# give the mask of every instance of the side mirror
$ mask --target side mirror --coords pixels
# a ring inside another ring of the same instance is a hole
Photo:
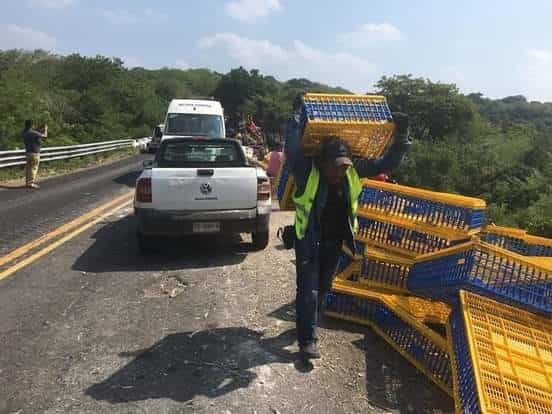
[[[162,131],[158,130],[160,131],[156,131],[155,133],[155,137],[158,138],[162,138],[163,134]]]
[[[143,161],[143,168],[146,169],[150,169],[152,168],[154,163],[153,160],[147,160]]]

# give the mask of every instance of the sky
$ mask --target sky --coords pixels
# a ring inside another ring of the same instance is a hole
[[[461,1],[439,0],[341,0],[337,1],[281,0],[0,0],[0,49],[21,48],[27,49],[42,48],[57,54],[103,55],[122,58],[127,67],[207,68],[221,72],[240,66],[258,69],[281,80],[302,77],[362,93],[372,91],[376,82],[383,76],[408,73],[436,81],[455,83],[463,93],[479,92],[488,97],[495,98],[521,94],[531,100],[552,101],[552,0],[465,0]]]

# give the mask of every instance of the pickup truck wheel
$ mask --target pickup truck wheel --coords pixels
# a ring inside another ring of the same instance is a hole
[[[137,232],[137,238],[138,246],[140,253],[145,254],[155,251],[155,246],[153,238],[146,236],[139,232]]]
[[[263,250],[268,246],[269,240],[269,232],[270,231],[266,230],[260,232],[252,233],[252,238],[253,246],[255,250]]]

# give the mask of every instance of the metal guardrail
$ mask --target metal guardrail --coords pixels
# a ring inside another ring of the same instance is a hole
[[[105,152],[127,147],[136,146],[136,141],[132,139],[125,139],[121,140],[116,140],[68,146],[47,147],[41,148],[40,159],[40,163],[56,160],[68,159]],[[25,150],[13,150],[9,151],[0,151],[0,168],[24,165],[26,162]]]

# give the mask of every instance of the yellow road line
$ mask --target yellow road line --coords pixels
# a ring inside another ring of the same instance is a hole
[[[132,204],[132,199],[125,201],[91,221],[85,224],[56,241],[40,250],[27,258],[17,263],[0,273],[0,280],[1,280],[11,275],[21,269],[29,265],[57,248],[66,242],[72,239],[94,225],[122,208]]]
[[[116,198],[109,202],[92,210],[77,218],[65,224],[42,236],[37,239],[19,247],[4,256],[0,257],[0,267],[28,253],[33,249],[64,233],[77,227],[106,210],[127,199],[132,196],[133,190],[121,196]]]

